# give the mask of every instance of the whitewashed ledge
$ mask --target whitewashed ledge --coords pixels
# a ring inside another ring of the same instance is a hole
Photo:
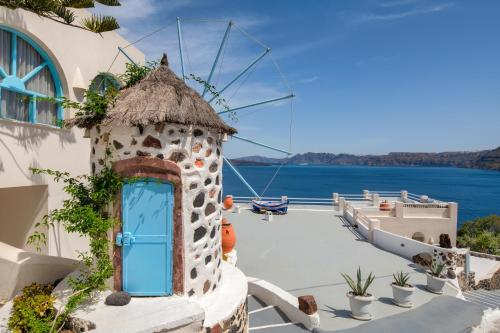
[[[132,297],[130,303],[125,306],[109,306],[105,304],[105,298],[112,292],[109,290],[96,293],[94,298],[93,298],[71,315],[78,318],[90,321],[96,325],[96,329],[89,331],[93,333],[155,333],[153,332],[176,330],[188,326],[199,332],[201,329],[204,318],[204,310],[196,303],[191,301],[186,297],[175,296],[165,297]],[[56,309],[66,302],[67,297],[71,294],[71,290],[67,284],[67,277],[55,289],[53,293],[57,298],[55,305]]]
[[[272,305],[278,308],[293,322],[303,324],[309,331],[320,326],[320,319],[317,312],[311,315],[308,315],[299,309],[299,305],[298,298],[277,286],[267,281],[252,277],[248,277],[248,290],[249,294],[258,298],[268,305]]]
[[[192,300],[205,310],[205,318],[203,326],[210,328],[217,324],[230,318],[235,312],[238,307],[246,301],[248,290],[248,286],[246,277],[240,270],[229,263],[222,261],[221,266],[221,273],[222,279],[215,291],[204,297],[196,298]]]
[[[228,263],[223,261],[221,265],[222,279],[215,291],[205,296],[192,298],[176,296],[164,297],[132,297],[131,302],[125,306],[108,306],[104,304],[104,300],[112,291],[98,292],[93,299],[71,316],[93,322],[97,326],[91,333],[150,333],[162,331],[191,332],[200,332],[204,326],[210,328],[219,323],[229,319],[246,299],[248,288],[247,280],[243,273],[237,268]],[[55,305],[58,309],[71,292],[66,279],[54,289],[54,294],[59,298]],[[0,329],[1,333],[8,332],[6,325],[11,310],[11,301],[0,309]]]
[[[132,297],[131,302],[125,306],[108,306],[104,304],[104,300],[112,291],[101,292],[90,303],[74,313],[73,316],[81,319],[88,320],[96,324],[96,328],[90,332],[109,333],[151,333],[161,331],[200,332],[203,327],[212,327],[218,323],[231,318],[240,305],[245,302],[247,293],[247,280],[241,271],[235,267],[223,261],[221,265],[222,277],[218,287],[211,293],[205,296],[188,298],[187,296],[151,297]],[[60,299],[64,300],[70,292],[64,280],[55,290],[54,294]]]

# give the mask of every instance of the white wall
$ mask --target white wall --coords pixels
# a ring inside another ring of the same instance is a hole
[[[83,132],[78,129],[69,130],[0,119],[0,188],[10,188],[35,185],[48,185],[48,211],[60,207],[65,197],[62,186],[43,176],[33,176],[29,170],[30,167],[48,168],[67,171],[75,175],[85,174],[90,172],[89,162],[90,148],[89,140],[83,138]],[[82,90],[73,89],[73,84],[79,82],[77,73],[81,72],[81,78],[86,85],[100,72],[107,71],[117,52],[117,47],[128,45],[127,41],[114,32],[108,32],[101,35],[63,25],[22,10],[10,10],[0,6],[0,24],[17,30],[27,35],[48,53],[56,65],[62,83],[65,96],[73,100],[82,100]],[[49,233],[49,243],[48,252],[53,255],[71,257],[76,257],[75,250],[85,248],[87,243],[76,235],[66,235],[61,228],[56,228]],[[122,73],[126,60],[121,54],[110,69],[111,73]],[[126,50],[139,63],[144,63],[144,55],[132,46]],[[65,111],[65,119],[72,116],[70,109]],[[85,11],[79,9],[78,16],[87,15]]]
[[[9,300],[25,286],[35,282],[43,284],[52,283],[56,280],[64,277],[76,268],[77,261],[70,259],[44,255],[25,251],[0,242],[0,300]]]
[[[382,218],[367,218],[362,215],[356,215],[363,213],[359,210],[353,210],[354,215],[349,211],[345,210],[343,215],[351,225],[358,225],[357,231],[372,243],[377,246],[385,250],[402,256],[411,260],[413,256],[425,252],[432,254],[436,250],[440,252],[456,252],[458,249],[445,249],[429,244],[414,240],[409,237],[407,237],[386,230],[382,230],[383,223]]]
[[[46,185],[40,185],[36,186],[27,186],[11,188],[0,188],[0,242],[8,244],[17,248],[28,250],[35,250],[35,248],[26,244],[27,238],[34,230],[34,224],[42,219],[48,212],[48,189]],[[40,253],[47,253],[47,249],[44,245]]]
[[[380,220],[380,229],[399,235],[412,238],[413,234],[420,232],[424,235],[426,243],[432,240],[432,243],[438,243],[440,234],[449,234],[453,246],[456,244],[457,220],[457,203],[449,203],[447,207],[438,208],[428,207],[421,205],[420,207],[411,205],[408,207],[401,202],[396,202],[394,210],[389,211],[381,211],[371,208],[360,208],[361,213],[369,218],[375,218]]]
[[[411,260],[413,256],[423,252],[428,252],[426,253],[432,254],[434,249],[438,249],[443,252],[442,248],[437,247],[408,238],[396,235],[392,233],[383,230],[375,229],[373,232],[373,243],[387,251],[400,255]]]

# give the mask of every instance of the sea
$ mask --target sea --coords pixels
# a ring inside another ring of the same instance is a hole
[[[238,166],[237,169],[260,195],[266,186],[270,184],[264,196],[278,197],[284,195],[290,197],[331,198],[333,192],[348,194],[361,194],[364,189],[372,191],[396,191],[403,190],[420,195],[427,195],[432,198],[448,202],[457,202],[459,209],[458,222],[459,226],[466,221],[492,214],[500,215],[500,172],[485,170],[442,167],[381,167],[359,166],[334,166],[288,165],[283,167],[276,173],[278,166]],[[224,195],[230,194],[236,196],[253,196],[250,192],[236,176],[231,169],[225,166],[223,170]],[[274,175],[274,180],[270,183]]]

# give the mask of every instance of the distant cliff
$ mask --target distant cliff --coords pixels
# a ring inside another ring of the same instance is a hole
[[[500,171],[500,147],[496,148],[497,149],[472,152],[457,152],[423,153],[394,152],[384,155],[363,155],[320,153],[314,153],[310,152],[293,156],[289,159],[288,164],[334,165],[351,165],[374,166],[430,166],[451,167],[472,168],[498,170]],[[272,165],[281,163],[284,160],[257,156],[249,156],[231,160],[237,165]]]

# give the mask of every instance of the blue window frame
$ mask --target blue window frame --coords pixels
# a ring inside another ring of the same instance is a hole
[[[57,126],[63,118],[63,111],[61,105],[46,98],[59,98],[63,96],[61,82],[54,64],[44,50],[26,35],[13,29],[0,25],[0,118],[33,123]]]
[[[97,75],[92,81],[89,87],[89,89],[98,93],[102,95],[110,88],[112,88],[116,90],[120,90],[121,86],[121,84],[117,77],[110,73],[106,72],[102,72]]]

